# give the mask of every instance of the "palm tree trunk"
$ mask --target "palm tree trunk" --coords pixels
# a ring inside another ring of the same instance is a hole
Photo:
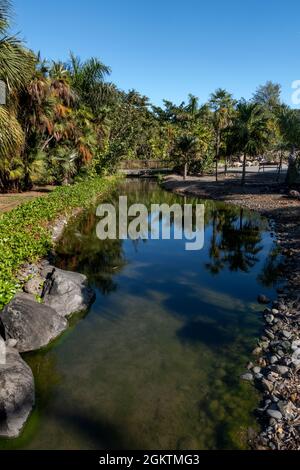
[[[187,162],[184,166],[184,181],[186,181],[188,174],[188,164]]]
[[[246,177],[246,162],[247,158],[245,153],[243,159],[243,165],[242,180],[241,184],[244,185],[245,185]]]
[[[220,131],[219,129],[217,134],[216,149],[216,182],[218,182],[218,165],[220,153],[220,148],[221,136]]]
[[[225,174],[227,177],[228,165],[228,157],[225,157]]]

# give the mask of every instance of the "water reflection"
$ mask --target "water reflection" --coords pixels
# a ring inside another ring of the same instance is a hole
[[[238,379],[262,326],[255,300],[262,287],[272,299],[276,279],[267,276],[273,268],[272,257],[274,246],[265,220],[255,214],[207,201],[205,216],[205,248],[198,252],[186,252],[184,240],[99,241],[96,235],[95,207],[68,227],[58,250],[57,263],[60,267],[85,273],[97,291],[97,299],[89,313],[74,320],[73,326],[63,338],[48,351],[30,356],[37,383],[38,407],[23,436],[12,444],[0,442],[0,448],[73,449],[218,449],[247,447],[247,429],[256,425],[252,412],[257,403],[256,392]],[[117,200],[119,194],[128,194],[129,203],[142,202],[148,206],[163,202],[184,204],[184,199],[163,191],[155,184],[148,182],[129,182],[122,186],[111,200]]]

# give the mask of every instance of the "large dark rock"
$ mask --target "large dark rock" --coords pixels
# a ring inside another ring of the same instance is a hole
[[[0,437],[11,438],[18,437],[22,430],[30,414],[35,402],[34,381],[33,375],[30,368],[22,359],[17,350],[9,347],[5,347],[4,341],[0,338],[0,427]]]
[[[43,295],[45,304],[51,307],[64,317],[67,317],[71,315],[88,309],[95,299],[95,292],[88,286],[87,277],[81,274],[65,271],[55,268],[52,273],[50,273],[46,282]]]
[[[37,350],[46,346],[60,335],[68,328],[68,322],[53,309],[47,305],[37,303],[32,296],[24,293],[16,294],[14,299],[6,306],[0,315],[1,320],[5,330],[5,336],[6,340],[13,339],[17,341],[16,349],[20,352],[28,352]]]

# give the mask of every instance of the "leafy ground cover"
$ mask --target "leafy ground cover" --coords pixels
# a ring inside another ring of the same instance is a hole
[[[70,214],[74,209],[88,207],[98,197],[103,195],[117,183],[117,177],[111,178],[98,178],[85,180],[72,186],[59,187],[47,196],[44,196],[23,204],[9,212],[0,215],[0,309],[9,302],[19,287],[16,275],[20,267],[27,262],[33,262],[47,254],[52,246],[51,231],[51,224],[61,215]]]

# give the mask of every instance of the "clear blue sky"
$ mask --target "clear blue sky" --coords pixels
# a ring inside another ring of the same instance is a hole
[[[45,58],[65,59],[70,49],[83,59],[92,56],[96,56],[113,69],[111,80],[124,90],[134,88],[146,95],[157,105],[164,98],[179,102],[183,101],[189,92],[198,95],[203,102],[218,87],[225,87],[237,97],[250,98],[256,86],[270,80],[281,83],[283,90],[283,99],[291,105],[291,82],[300,78],[300,4],[298,0],[135,0],[14,0],[15,29],[19,30],[29,46],[36,51],[40,50]]]

